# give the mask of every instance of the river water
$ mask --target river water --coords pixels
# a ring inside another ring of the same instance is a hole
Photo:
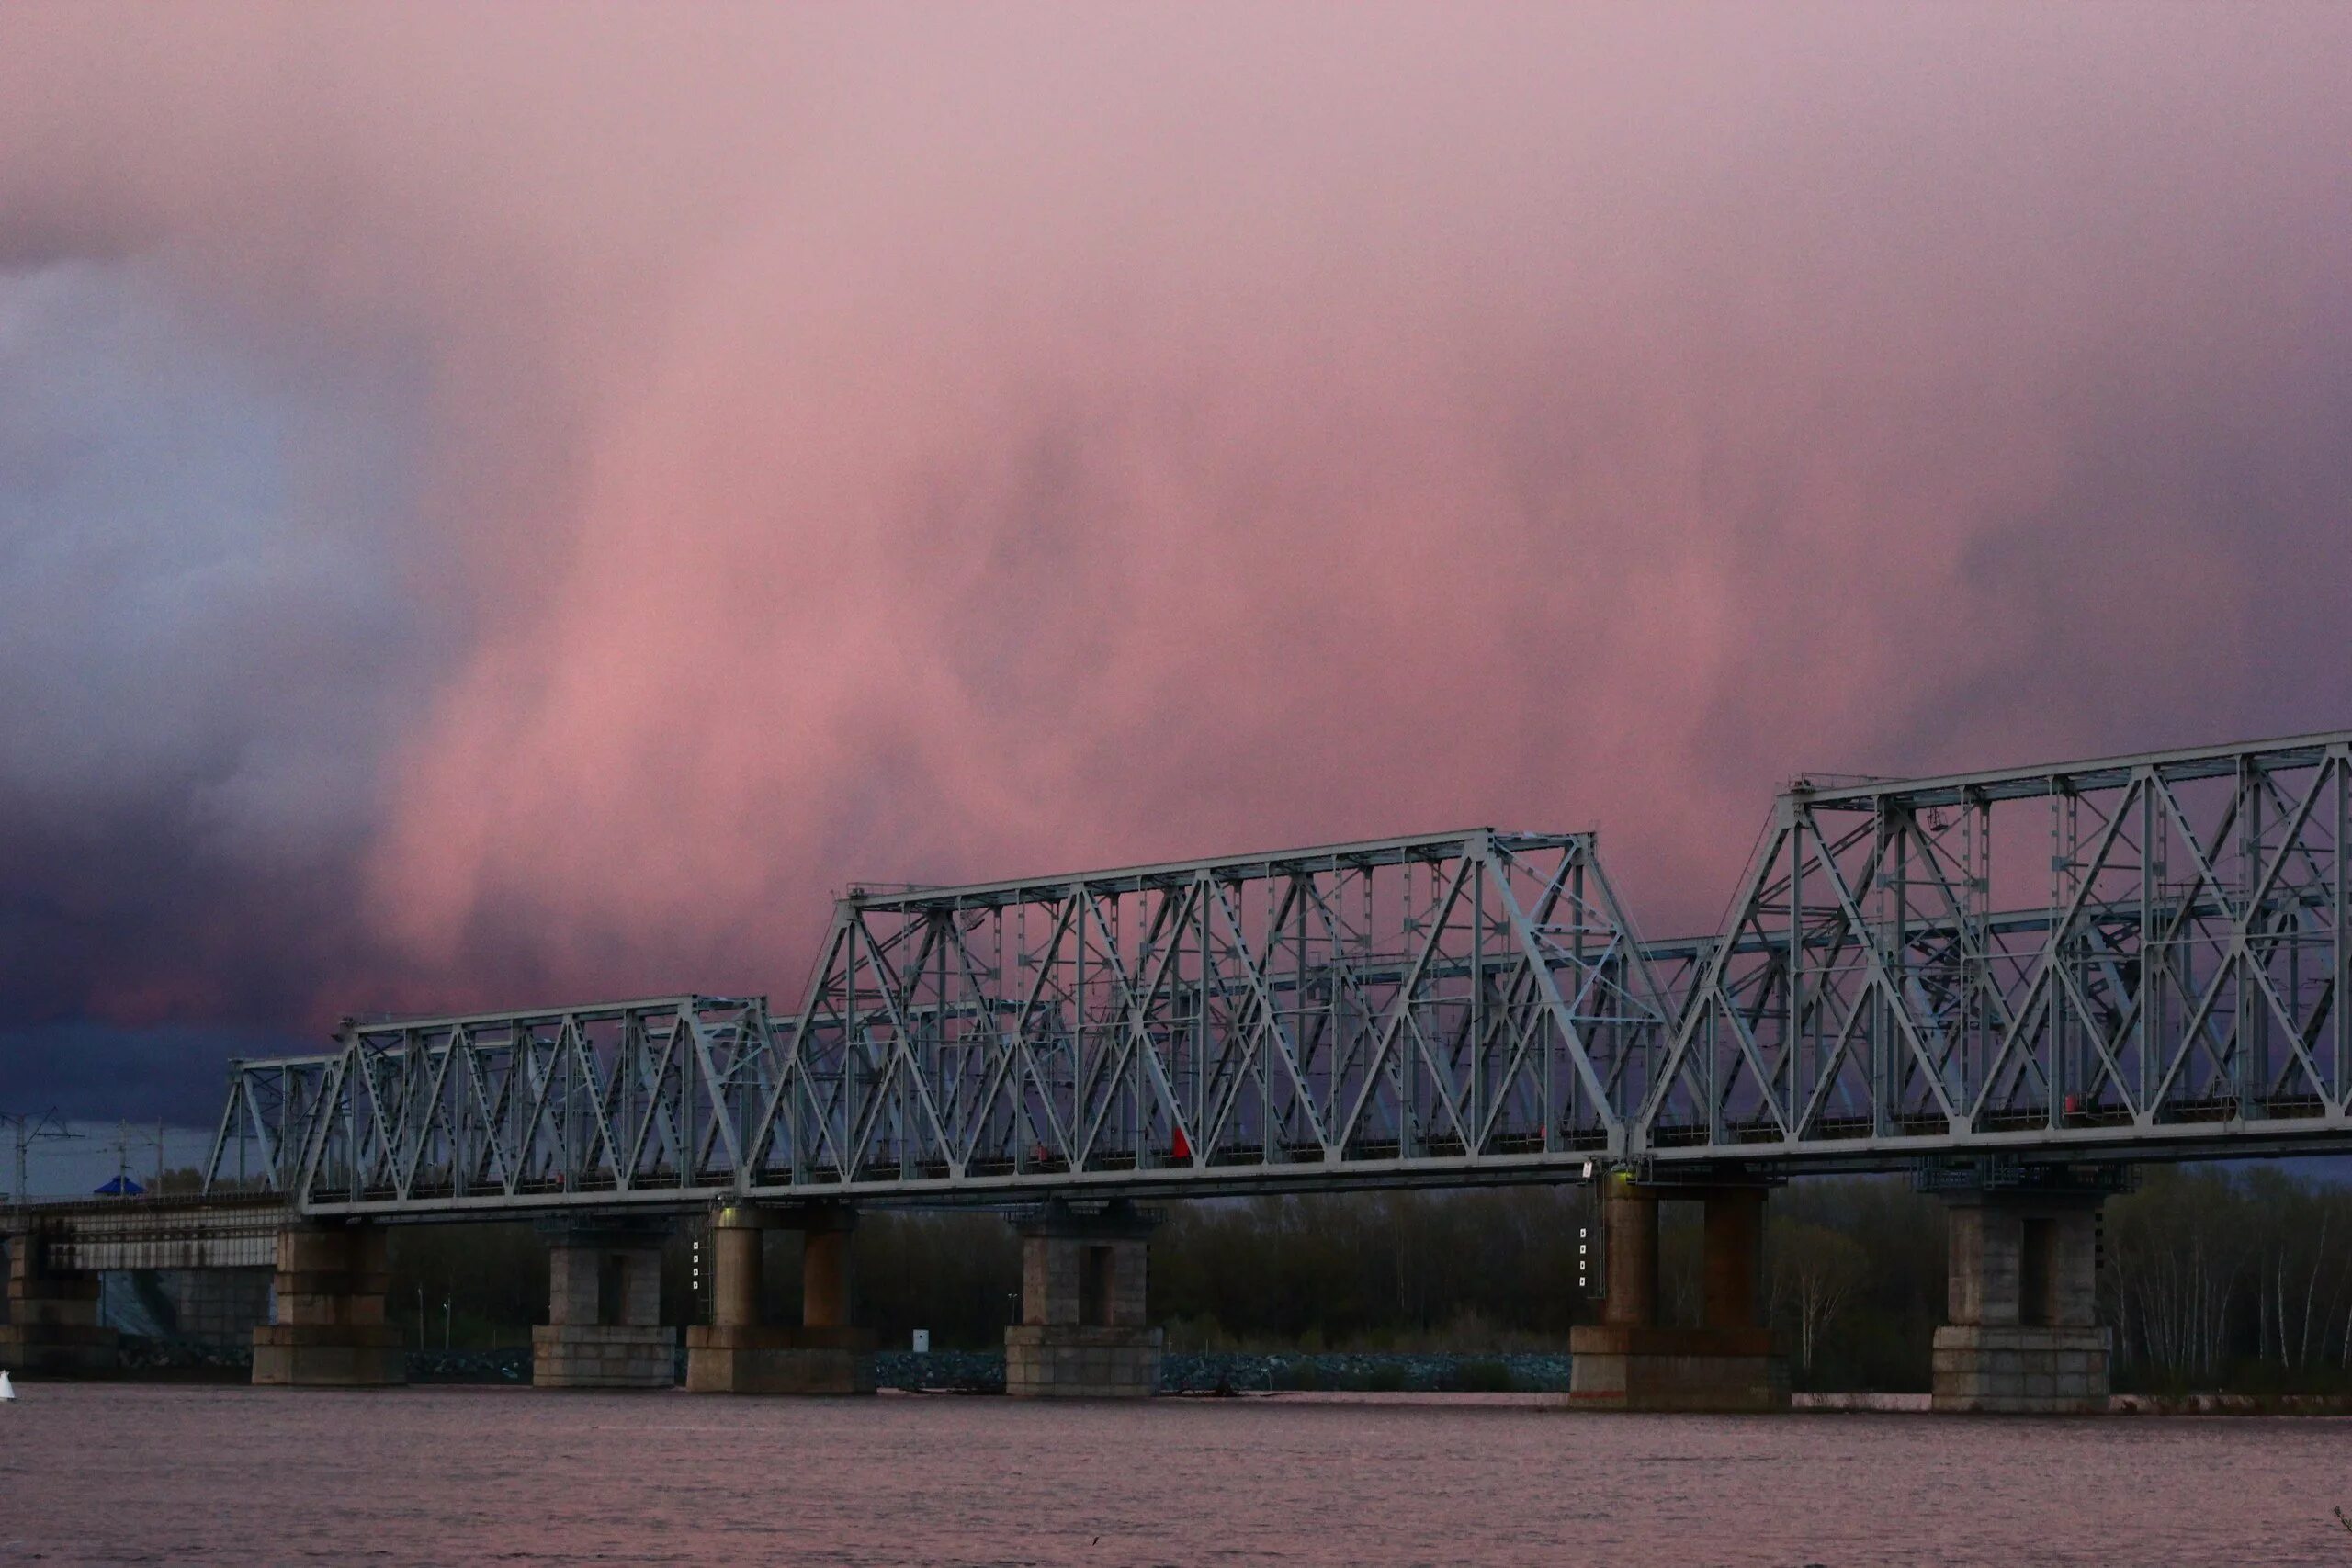
[[[2330,1511],[2352,1504],[2352,1422],[2314,1418],[2003,1419],[1872,1415],[1711,1418],[1568,1414],[1528,1396],[1313,1396],[1063,1405],[975,1397],[900,1395],[839,1401],[429,1388],[359,1393],[175,1385],[33,1383],[0,1411],[0,1561],[192,1562],[833,1562],[857,1564],[2040,1564],[2352,1563],[2352,1540]]]

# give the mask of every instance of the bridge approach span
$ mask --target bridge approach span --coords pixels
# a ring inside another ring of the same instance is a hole
[[[1611,1166],[1652,1179],[1907,1167],[1945,1158],[2060,1163],[2350,1149],[2346,863],[2352,842],[2352,732],[1908,781],[1802,782],[1781,795],[1720,933],[1686,941],[1644,942],[1600,863],[1595,836],[1475,830],[960,887],[855,893],[839,902],[801,1009],[710,996],[347,1025],[328,1053],[235,1065],[208,1173],[208,1191],[270,1191],[306,1214],[430,1218],[488,1211],[699,1209],[720,1201],[971,1203],[1566,1179]]]
[[[0,1213],[0,1235],[17,1226],[42,1240],[47,1266],[77,1275],[126,1270],[203,1270],[270,1268],[275,1261],[278,1232],[292,1217],[286,1204],[274,1195],[218,1195],[87,1200]]]

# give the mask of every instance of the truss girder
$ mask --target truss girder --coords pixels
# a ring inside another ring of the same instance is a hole
[[[1425,1167],[1466,1172],[1626,1155],[1623,1088],[1646,1081],[1673,1018],[1586,836],[1476,831],[1038,884],[842,899],[801,1011],[775,1018],[762,998],[675,998],[538,1012],[346,1023],[333,1053],[238,1066],[210,1174],[287,1190],[306,1212],[419,1212],[870,1193],[982,1195],[1079,1185],[1246,1183],[1258,1172],[1346,1180]],[[300,1155],[253,1176],[248,1122],[280,1150],[291,1124]]]
[[[281,1192],[310,1212],[415,1212],[856,1195],[904,1201],[1016,1201],[1057,1191],[1203,1190],[1543,1179],[1587,1162],[1760,1162],[1795,1168],[1881,1168],[1937,1152],[2039,1150],[2111,1158],[2352,1145],[2346,859],[2352,851],[2352,734],[1920,781],[1797,784],[1781,795],[1721,932],[1691,941],[1643,943],[1601,869],[1591,836],[1469,832],[841,900],[798,1013],[774,1016],[764,999],[686,996],[545,1011],[346,1023],[329,1053],[235,1065],[208,1179]]]
[[[1653,1093],[1635,1116],[1634,1143],[1662,1157],[1760,1158],[2007,1146],[2172,1151],[2214,1142],[2344,1141],[2347,1131],[2346,874],[2352,737],[2337,736],[1943,780],[1792,789],[1782,796],[1723,935],[1705,948]]]

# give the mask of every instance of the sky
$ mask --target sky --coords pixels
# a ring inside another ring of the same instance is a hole
[[[2352,460],[2352,7],[1893,6],[0,6],[0,1111],[209,1121],[229,1056],[311,1047],[346,1013],[530,1005],[695,990],[798,998],[833,897],[854,881],[948,882],[1464,827],[1600,830],[1611,873],[1648,935],[1713,929],[1781,782],[1808,771],[1898,774],[2327,729],[2352,724],[2345,557]]]

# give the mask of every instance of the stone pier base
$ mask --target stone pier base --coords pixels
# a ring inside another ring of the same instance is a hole
[[[400,1330],[392,1325],[274,1325],[257,1326],[254,1332],[253,1382],[256,1386],[369,1387],[395,1386],[406,1383],[406,1348]]]
[[[676,1330],[658,1325],[606,1325],[565,1324],[533,1326],[533,1385],[543,1388],[672,1388],[676,1386],[675,1352]]]
[[[406,1345],[401,1330],[386,1321],[387,1239],[381,1226],[368,1224],[300,1224],[279,1231],[276,1293],[278,1321],[254,1329],[253,1382],[258,1385],[341,1387],[390,1386],[406,1382]]]
[[[2008,1184],[1959,1189],[1948,1196],[1948,1323],[1937,1330],[1933,1342],[1932,1407],[1946,1412],[2078,1414],[2105,1411],[2109,1390],[2108,1330],[2096,1323],[2099,1213],[2113,1174],[2092,1168],[2055,1168]]]
[[[1079,1213],[1057,1202],[1020,1226],[1023,1248],[1023,1322],[1005,1331],[1006,1393],[1017,1397],[1148,1397],[1158,1393],[1163,1334],[1147,1325],[1148,1240],[1154,1220],[1121,1201],[1097,1213]]]
[[[1776,1353],[1770,1330],[1621,1326],[1603,1325],[1571,1329],[1571,1404],[1583,1408],[1661,1412],[1760,1413],[1788,1410],[1791,1403],[1785,1359]]]
[[[828,1329],[770,1325],[694,1325],[687,1330],[688,1367],[686,1388],[695,1393],[824,1395],[870,1394],[875,1392],[874,1337],[870,1331],[846,1327]]]
[[[1996,1413],[2098,1414],[2109,1409],[2108,1331],[2099,1326],[2044,1327],[1946,1325],[1938,1328],[1933,1340],[1933,1409]]]
[[[873,1333],[851,1325],[853,1211],[830,1204],[769,1209],[738,1204],[718,1210],[711,1219],[714,1323],[688,1327],[686,1387],[690,1392],[710,1393],[828,1395],[870,1394],[876,1390]],[[762,1234],[770,1228],[797,1230],[802,1244],[802,1325],[796,1326],[764,1322],[762,1312]]]
[[[1008,1328],[1005,1337],[1006,1393],[1017,1397],[1149,1397],[1158,1392],[1163,1337],[1160,1329],[1022,1325]]]
[[[659,1229],[561,1223],[548,1226],[549,1323],[533,1327],[533,1383],[539,1388],[665,1389],[675,1387],[676,1330],[661,1325],[661,1249],[664,1234]]]
[[[1766,1190],[1754,1182],[1643,1184],[1620,1172],[1607,1179],[1601,1190],[1605,1263],[1603,1323],[1570,1330],[1572,1406],[1618,1411],[1748,1413],[1786,1411],[1791,1405],[1786,1365],[1762,1319],[1759,1301]],[[1665,1201],[1698,1201],[1704,1209],[1703,1325],[1692,1326],[1661,1325],[1658,1310],[1658,1207]]]

